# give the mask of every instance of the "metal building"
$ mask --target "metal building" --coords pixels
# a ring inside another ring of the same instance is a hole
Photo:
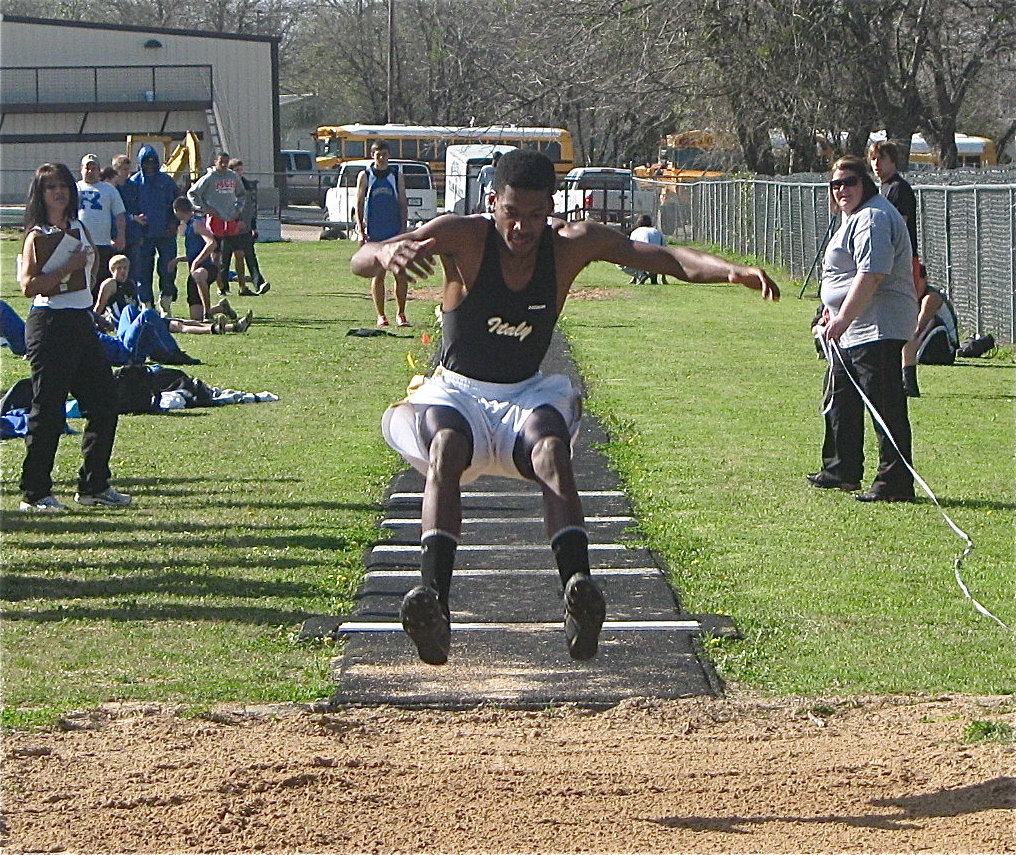
[[[224,149],[244,161],[246,174],[269,188],[274,182],[275,156],[280,147],[278,38],[273,36],[229,34],[53,20],[1,15],[0,28],[0,203],[22,204],[34,170],[43,162],[65,162],[76,176],[82,155],[95,152],[106,166],[115,154],[125,152],[127,134],[162,135],[177,143],[189,130],[199,138],[203,167],[209,166],[216,150]]]

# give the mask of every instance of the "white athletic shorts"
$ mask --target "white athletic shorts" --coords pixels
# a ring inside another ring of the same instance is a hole
[[[382,417],[382,430],[386,442],[420,472],[426,474],[428,467],[428,452],[420,437],[420,418],[424,408],[435,405],[448,406],[462,414],[472,431],[473,453],[470,465],[463,474],[461,484],[469,483],[482,475],[498,475],[522,479],[511,457],[515,443],[529,415],[539,406],[552,405],[563,416],[573,443],[578,432],[581,409],[581,396],[568,377],[560,374],[544,375],[539,373],[522,382],[510,384],[484,382],[472,379],[439,366],[432,375],[402,401],[388,408]]]

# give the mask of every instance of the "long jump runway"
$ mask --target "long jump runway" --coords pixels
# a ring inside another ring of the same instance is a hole
[[[496,478],[482,479],[463,489],[463,527],[451,592],[452,644],[448,665],[433,667],[418,661],[414,645],[402,632],[398,615],[401,598],[419,579],[418,569],[422,476],[409,469],[393,479],[381,527],[387,536],[365,554],[366,574],[351,615],[340,618],[313,618],[304,625],[304,635],[333,636],[346,642],[335,664],[333,703],[466,709],[486,702],[512,708],[537,708],[564,703],[603,708],[633,697],[672,698],[718,693],[718,680],[698,652],[697,637],[704,633],[729,635],[735,632],[730,622],[716,617],[684,615],[655,555],[637,543],[631,509],[618,480],[596,447],[607,439],[597,422],[586,414],[573,459],[589,532],[591,569],[607,600],[607,614],[596,659],[574,663],[565,649],[561,587],[543,523],[540,491],[530,482]],[[543,370],[576,374],[561,337],[556,336]]]

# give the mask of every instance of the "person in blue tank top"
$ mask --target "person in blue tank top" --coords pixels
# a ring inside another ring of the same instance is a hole
[[[203,216],[196,214],[192,204],[185,195],[174,200],[173,212],[183,231],[185,255],[176,257],[172,262],[174,271],[177,264],[184,263],[188,266],[187,299],[191,320],[213,322],[219,314],[236,321],[237,315],[224,296],[215,305],[211,305],[210,284],[217,280],[219,268],[214,259],[217,241],[208,229]]]
[[[390,152],[387,143],[380,139],[371,145],[372,164],[358,175],[356,213],[361,245],[385,240],[406,231],[408,206],[403,174],[396,167],[389,165]],[[372,277],[371,292],[377,315],[377,326],[384,327],[389,325],[385,310],[385,270]],[[399,327],[410,326],[405,314],[408,285],[408,279],[398,273],[394,275],[397,309],[396,322]]]
[[[426,477],[421,520],[421,583],[405,594],[400,611],[402,623],[424,663],[445,664],[451,643],[449,594],[456,548],[461,532],[461,485],[487,473],[535,481],[543,490],[546,528],[564,590],[564,628],[568,654],[579,661],[595,657],[607,604],[591,577],[585,523],[571,462],[571,444],[578,431],[580,394],[565,375],[543,375],[539,368],[574,278],[591,262],[599,260],[697,283],[736,283],[761,292],[763,298],[778,300],[779,288],[763,270],[736,265],[698,250],[635,242],[611,228],[590,221],[566,222],[553,218],[553,194],[557,181],[552,161],[536,151],[518,149],[504,154],[496,168],[492,214],[443,215],[408,233],[364,244],[350,262],[354,274],[372,278],[387,271],[412,281],[432,275],[437,255],[445,271],[442,298],[442,353],[440,367],[405,399],[387,410],[381,424],[387,442]]]

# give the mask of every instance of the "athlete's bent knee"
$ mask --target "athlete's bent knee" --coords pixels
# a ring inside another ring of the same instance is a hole
[[[428,451],[431,464],[441,468],[448,466],[458,466],[462,471],[469,466],[473,452],[473,443],[470,428],[464,417],[454,408],[443,406],[433,406],[427,408],[420,417],[420,437]]]

